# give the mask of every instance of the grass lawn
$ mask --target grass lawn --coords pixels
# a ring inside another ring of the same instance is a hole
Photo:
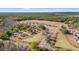
[[[66,36],[61,32],[58,33],[57,41],[55,46],[64,48],[65,49],[74,50],[75,51],[79,51],[79,48],[78,48],[74,46],[69,43]]]

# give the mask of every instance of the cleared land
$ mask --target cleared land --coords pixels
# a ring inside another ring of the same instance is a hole
[[[74,46],[68,42],[68,38],[61,32],[58,33],[57,41],[55,46],[64,48],[65,49],[77,51],[79,50],[79,48],[78,48]]]
[[[39,42],[41,40],[42,34],[43,33],[39,33],[37,34],[33,37],[25,39],[22,41],[33,42]]]

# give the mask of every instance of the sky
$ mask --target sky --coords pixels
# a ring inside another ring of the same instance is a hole
[[[79,8],[0,8],[0,12],[79,12]]]

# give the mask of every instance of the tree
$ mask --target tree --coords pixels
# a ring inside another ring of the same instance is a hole
[[[6,30],[6,32],[5,30],[1,36],[1,39],[6,40],[8,40],[10,36],[11,36],[13,32],[9,30]]]
[[[12,35],[13,32],[11,31],[6,31],[6,33],[8,36],[8,37]]]
[[[8,40],[8,35],[5,33],[4,33],[1,35],[1,39],[6,40]]]

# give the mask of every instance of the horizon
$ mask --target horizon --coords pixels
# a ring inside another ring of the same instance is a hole
[[[2,13],[7,12],[79,12],[79,8],[0,8],[0,11],[1,13],[4,12]]]

